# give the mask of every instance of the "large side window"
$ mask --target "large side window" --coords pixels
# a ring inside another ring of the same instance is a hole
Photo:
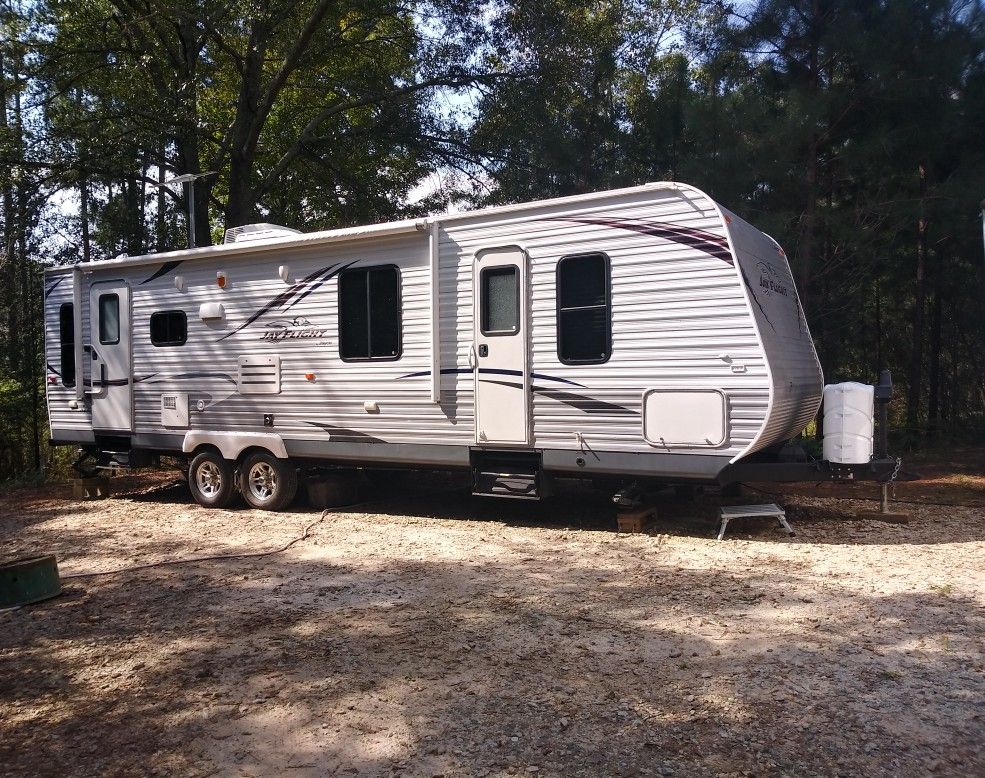
[[[98,296],[98,311],[99,323],[98,327],[100,344],[111,345],[119,343],[120,337],[119,302],[119,296],[115,293],[109,293]]]
[[[564,257],[559,261],[557,269],[557,346],[560,362],[567,364],[595,364],[607,362],[611,355],[611,302],[609,258],[602,252]]]
[[[347,270],[340,274],[338,283],[339,297],[339,356],[345,361],[376,360],[397,360],[401,353],[401,299],[400,276],[398,268],[391,265]]]
[[[150,316],[150,333],[152,345],[159,347],[184,345],[187,339],[187,318],[185,312],[180,310],[157,311]]]
[[[74,326],[74,305],[70,303],[63,303],[59,309],[60,368],[62,384],[67,387],[74,387],[76,377],[74,345],[75,341]]]

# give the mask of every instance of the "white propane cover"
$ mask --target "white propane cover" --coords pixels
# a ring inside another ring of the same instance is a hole
[[[823,458],[833,463],[846,464],[864,464],[871,460],[873,449],[874,423],[874,386],[853,382],[825,385],[823,392]]]

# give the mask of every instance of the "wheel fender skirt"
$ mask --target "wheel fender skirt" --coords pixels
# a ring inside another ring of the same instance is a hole
[[[246,448],[257,447],[267,450],[279,459],[288,459],[285,445],[280,435],[272,433],[225,432],[208,430],[199,431],[191,430],[186,433],[183,440],[182,449],[183,453],[190,453],[202,445],[211,445],[217,448],[224,459],[235,460]]]

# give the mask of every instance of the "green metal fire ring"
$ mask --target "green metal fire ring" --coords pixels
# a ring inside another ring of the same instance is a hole
[[[54,554],[20,559],[9,562],[0,563],[0,608],[6,608],[34,603],[57,596],[61,591],[57,562]]]

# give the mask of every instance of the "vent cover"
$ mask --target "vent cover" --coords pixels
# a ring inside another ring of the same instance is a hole
[[[241,395],[267,395],[280,393],[280,356],[254,355],[243,355],[238,358],[238,390]]]

